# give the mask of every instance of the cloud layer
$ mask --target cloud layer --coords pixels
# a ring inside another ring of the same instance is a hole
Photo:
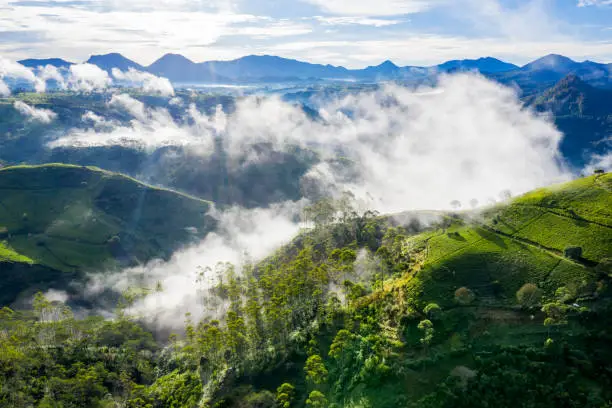
[[[168,96],[174,96],[174,88],[168,79],[159,77],[149,73],[139,71],[132,68],[124,72],[116,68],[112,69],[112,76],[104,70],[95,65],[86,63],[72,65],[68,68],[58,68],[52,65],[39,66],[34,69],[26,67],[16,62],[0,57],[0,96],[7,96],[11,94],[11,84],[26,84],[30,86],[37,92],[45,92],[47,88],[47,83],[51,81],[54,89],[67,90],[78,92],[90,92],[103,91],[114,86],[118,86],[142,89],[145,92]]]
[[[350,161],[351,177],[325,160],[314,166],[307,176],[333,195],[349,189],[364,206],[386,213],[420,209],[448,209],[452,200],[486,202],[496,199],[504,189],[516,194],[569,177],[559,162],[558,146],[561,136],[548,119],[523,108],[515,92],[478,76],[461,74],[442,78],[437,87],[414,90],[392,87],[321,103],[317,120],[307,116],[301,108],[278,99],[250,97],[242,100],[231,115],[219,110],[214,115],[204,115],[192,106],[186,108],[187,125],[178,125],[164,109],[148,107],[126,95],[115,95],[109,104],[130,114],[134,118],[127,127],[88,113],[84,119],[95,126],[89,130],[72,132],[52,143],[58,146],[121,145],[148,147],[175,145],[186,146],[204,155],[213,154],[212,139],[221,136],[230,161],[237,156],[251,163],[267,159],[252,153],[251,145],[261,142],[269,143],[276,151],[287,151],[295,145],[316,150],[327,160],[342,156]],[[116,273],[94,275],[90,290],[93,295],[107,288],[122,291],[132,288],[164,288],[138,300],[129,311],[163,328],[177,329],[185,312],[191,312],[196,319],[208,314],[215,316],[224,310],[224,304],[207,302],[207,291],[217,278],[215,267],[220,262],[232,262],[239,268],[245,261],[262,259],[296,234],[301,226],[295,221],[304,203],[287,202],[264,209],[247,210],[236,208],[211,214],[219,220],[219,229],[205,238],[200,244],[179,252],[168,262],[157,261]]]
[[[136,146],[153,150],[162,146],[187,146],[203,155],[213,154],[213,139],[221,135],[230,158],[239,157],[247,163],[265,159],[254,155],[249,147],[256,143],[269,143],[278,151],[285,151],[292,145],[314,150],[329,160],[341,155],[353,161],[358,178],[347,181],[342,173],[324,161],[309,172],[308,177],[333,190],[349,189],[375,209],[386,212],[413,209],[443,209],[454,199],[467,202],[474,198],[484,203],[506,188],[517,194],[568,176],[559,164],[558,144],[562,136],[548,120],[524,109],[514,91],[475,75],[455,75],[442,78],[436,89],[411,90],[399,87],[389,87],[376,92],[365,92],[321,104],[318,119],[311,119],[300,107],[275,98],[248,97],[240,100],[234,113],[229,115],[220,110],[209,116],[198,112],[193,105],[185,109],[186,125],[178,124],[165,109],[147,107],[126,95],[114,96],[110,103],[127,111],[133,118],[129,125],[102,129],[74,130],[51,142],[49,146],[102,146],[117,145]]]

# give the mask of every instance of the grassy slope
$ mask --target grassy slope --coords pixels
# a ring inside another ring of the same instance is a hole
[[[458,365],[471,365],[474,353],[486,346],[541,345],[550,333],[543,325],[544,316],[540,313],[531,316],[517,307],[515,293],[524,283],[536,283],[544,292],[545,296],[552,296],[557,288],[564,286],[577,290],[587,282],[593,282],[597,279],[593,267],[604,258],[612,258],[612,174],[584,178],[558,186],[537,190],[514,200],[510,205],[497,207],[485,212],[484,217],[465,225],[454,225],[445,230],[429,231],[407,239],[410,247],[419,248],[421,263],[414,269],[364,300],[364,305],[377,304],[382,307],[393,298],[392,304],[410,303],[420,311],[429,301],[439,304],[445,311],[444,319],[434,322],[436,332],[432,354],[440,355],[439,360],[424,371],[407,375],[406,382],[408,391],[402,386],[397,389],[416,399],[432,391]],[[458,306],[454,300],[454,291],[465,285],[477,294],[476,302],[469,306]],[[418,338],[423,334],[416,327],[416,321],[406,327],[403,335],[407,345],[418,349]],[[571,244],[583,247],[583,258],[576,261],[563,257],[563,249]],[[582,327],[571,324],[564,329],[576,335],[582,332]],[[419,358],[419,352],[408,347],[405,358]],[[464,354],[452,352],[469,344],[470,351]],[[581,304],[593,304],[590,295],[578,300]],[[373,391],[369,397],[374,400],[384,397]]]
[[[207,215],[211,203],[167,190],[152,187],[127,177],[93,168],[53,164],[40,166],[17,166],[0,170],[0,241],[4,241],[0,248],[0,259],[16,262],[32,262],[63,271],[84,270],[116,265],[118,259],[127,262],[144,261],[157,257],[166,257],[180,246],[204,235],[211,229],[213,222]],[[108,242],[114,236],[119,237],[119,242]]]
[[[492,297],[494,292],[513,303],[516,290],[525,283],[533,282],[550,291],[554,291],[558,286],[578,284],[592,275],[589,266],[594,266],[603,258],[612,257],[612,174],[581,179],[562,185],[534,191],[515,200],[508,206],[496,207],[485,212],[484,217],[466,225],[454,225],[447,229],[416,236],[411,239],[416,242],[425,241],[427,245],[423,264],[416,278],[422,288],[424,298],[451,304],[453,298],[452,294],[458,287],[467,286],[485,298]],[[571,245],[583,247],[583,258],[576,261],[563,257],[563,250]],[[412,279],[412,275],[402,281]]]

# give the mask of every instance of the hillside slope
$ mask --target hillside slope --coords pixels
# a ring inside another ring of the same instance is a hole
[[[271,330],[265,340],[285,344],[288,362],[248,371],[234,380],[234,386],[218,390],[211,402],[230,407],[242,407],[274,391],[284,383],[292,384],[292,407],[312,406],[306,401],[316,397],[332,406],[419,407],[489,406],[494,401],[502,406],[550,406],[550,398],[558,398],[558,406],[573,406],[579,401],[593,408],[612,397],[606,385],[612,378],[605,368],[612,358],[607,345],[610,337],[602,331],[610,321],[610,287],[612,248],[612,173],[590,177],[538,190],[481,212],[450,213],[428,228],[395,226],[394,217],[357,218],[353,222],[318,227],[299,238],[258,269],[264,295],[271,292],[289,306],[263,306],[263,314],[290,316],[287,331],[294,338],[306,338],[303,348],[274,333],[277,322],[264,320]],[[292,287],[313,287],[312,299]],[[243,363],[225,362],[235,369],[240,372]],[[518,389],[503,379],[521,373],[513,380]],[[532,298],[520,294],[533,289]],[[548,373],[547,379],[540,378],[543,371]],[[328,293],[321,301],[321,291]]]
[[[558,186],[537,190],[516,199],[509,205],[489,209],[480,217],[457,220],[448,228],[427,232],[407,239],[406,246],[416,248],[415,255],[420,254],[419,272],[403,279],[418,281],[419,290],[424,298],[447,304],[453,304],[453,293],[457,288],[465,286],[474,291],[481,299],[500,304],[515,304],[514,294],[524,284],[530,282],[537,284],[551,296],[558,287],[566,285],[578,286],[594,277],[592,268],[604,259],[612,257],[612,174],[589,177]],[[580,256],[567,256],[566,250],[573,247],[581,248]]]
[[[327,200],[306,209],[304,213],[314,225],[264,261],[238,269],[227,263],[215,272],[218,282],[202,292],[201,319],[187,313],[183,336],[172,335],[168,344],[129,313],[130,303],[118,302],[116,319],[93,318],[75,319],[68,306],[37,295],[33,313],[0,309],[0,382],[0,401],[9,406],[107,406],[111,405],[210,408],[342,407],[419,408],[535,408],[562,407],[601,408],[612,402],[612,337],[609,328],[612,323],[612,174],[602,174],[531,192],[508,203],[480,211],[444,213],[424,212],[385,216],[370,212],[359,213],[345,200]],[[137,296],[159,296],[158,289],[140,288],[126,294],[126,302]],[[20,257],[3,245],[0,250],[6,258]],[[27,189],[41,188],[40,177],[34,177]],[[26,259],[16,260],[8,265],[28,265]],[[69,188],[61,178],[57,184]],[[20,405],[12,404],[18,394]]]
[[[14,263],[32,263],[67,272],[83,271],[147,261],[153,258],[166,258],[177,249],[204,236],[214,226],[214,222],[207,214],[210,208],[210,203],[171,191],[148,186],[128,177],[94,168],[51,164],[53,165],[8,167],[0,170],[0,241],[4,241],[0,249],[0,259]]]

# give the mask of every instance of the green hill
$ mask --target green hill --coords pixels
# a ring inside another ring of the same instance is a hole
[[[612,400],[612,337],[609,328],[612,323],[612,174],[602,174],[539,190],[480,212],[422,213],[398,216],[381,216],[372,212],[358,213],[346,200],[318,202],[303,213],[316,223],[270,257],[254,265],[245,265],[240,274],[228,263],[203,300],[211,315],[194,322],[191,314],[186,315],[184,336],[171,336],[169,344],[156,337],[128,313],[119,313],[111,322],[100,318],[74,319],[66,305],[49,302],[39,296],[33,313],[0,309],[0,375],[0,401],[17,406],[43,406],[55,403],[67,406],[165,406],[211,408],[417,407],[422,408],[609,407]],[[91,169],[101,189],[87,178],[86,196],[96,203],[106,181],[119,177]],[[20,250],[14,251],[10,242],[1,246],[2,255],[23,269],[30,266]],[[125,211],[107,194],[102,194],[114,206],[92,205],[111,218]],[[140,288],[126,297],[145,296],[152,288]],[[28,189],[38,191],[42,184],[33,176]]]
[[[52,165],[8,167],[0,170],[0,270],[6,270],[8,263],[32,264],[63,272],[87,272],[144,262],[156,258],[167,258],[181,246],[198,240],[214,227],[214,221],[207,214],[210,208],[210,203],[168,190],[148,186],[128,177],[94,168],[65,165]]]
[[[593,274],[591,267],[595,266],[603,259],[612,257],[612,175],[589,177],[565,184],[534,191],[515,200],[509,205],[486,210],[482,218],[456,220],[446,229],[429,232],[409,238],[406,244],[424,252],[419,272],[415,276],[422,286],[424,297],[445,303],[453,303],[452,292],[459,287],[467,286],[487,297],[491,297],[494,292],[512,302],[515,293],[523,283],[534,282],[550,292],[563,285],[579,285],[582,281],[591,279]],[[581,247],[581,255],[573,258],[564,256],[566,249],[571,247]]]
[[[264,299],[284,299],[284,306],[264,306],[264,316],[280,314],[290,336],[305,338],[308,345],[303,348],[274,333],[280,322],[271,318],[267,340],[288,348],[283,365],[245,372],[231,388],[220,389],[212,401],[229,407],[258,406],[247,402],[257,400],[286,382],[294,385],[294,406],[316,406],[305,402],[314,390],[322,393],[329,405],[365,407],[427,406],[432,407],[475,406],[549,406],[552,398],[559,398],[558,406],[571,406],[579,401],[586,406],[598,407],[612,397],[608,385],[612,377],[605,367],[612,361],[607,342],[611,340],[606,331],[611,315],[612,237],[612,174],[598,175],[531,192],[508,203],[477,213],[446,214],[441,221],[427,228],[393,227],[393,217],[362,217],[309,231],[258,268]],[[371,261],[352,266],[364,249],[375,255]],[[323,380],[309,379],[309,370],[317,371]],[[309,291],[310,298],[291,288],[297,287]],[[515,387],[503,380],[514,376]],[[300,322],[303,315],[311,317]]]

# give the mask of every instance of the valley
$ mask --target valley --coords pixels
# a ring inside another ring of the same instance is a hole
[[[549,407],[608,407],[611,400],[612,253],[611,92],[608,65],[549,55],[520,67],[494,58],[452,60],[432,67],[398,66],[390,61],[358,70],[268,56],[251,56],[234,60],[198,63],[172,53],[147,66],[113,53],[93,56],[83,65],[59,59],[21,60],[25,70],[0,100],[0,405],[10,407],[190,408]],[[39,78],[56,70],[43,91]],[[177,86],[183,80],[203,87]]]

